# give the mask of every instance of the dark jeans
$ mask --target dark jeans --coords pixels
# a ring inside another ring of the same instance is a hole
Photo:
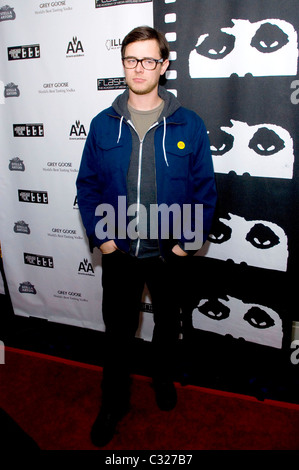
[[[128,393],[132,343],[139,325],[142,293],[146,283],[151,296],[154,319],[154,328],[152,342],[153,349],[152,354],[153,378],[172,379],[176,363],[176,356],[180,327],[180,295],[183,289],[184,274],[182,270],[187,261],[186,257],[179,257],[173,254],[166,262],[159,257],[140,259],[136,258],[117,250],[110,254],[102,255],[103,314],[103,318],[106,329],[105,337],[106,343],[106,350],[102,388],[104,393],[103,398],[114,403],[125,398]]]

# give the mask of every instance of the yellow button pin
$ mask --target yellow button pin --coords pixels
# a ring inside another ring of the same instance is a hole
[[[179,141],[177,144],[177,147],[180,149],[184,149],[185,147],[185,143],[183,141]]]

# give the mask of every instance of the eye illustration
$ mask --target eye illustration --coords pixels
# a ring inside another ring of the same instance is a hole
[[[256,48],[259,52],[266,53],[271,53],[276,51],[280,49],[284,46],[289,42],[288,35],[281,30],[278,26],[269,23],[265,23],[260,26],[256,33],[251,42],[251,46]]]
[[[223,291],[220,297],[216,294],[200,299],[197,307],[195,307],[192,313],[192,323],[194,328],[219,334],[223,336],[229,335],[235,338],[258,344],[266,345],[277,348],[282,348],[283,332],[283,321],[279,312],[264,304],[244,302],[241,298],[233,297],[228,294],[224,296]]]
[[[213,156],[221,156],[228,152],[233,148],[234,138],[232,135],[225,132],[219,129],[217,133],[217,131],[211,131],[209,134],[210,141],[211,145],[211,152]]]
[[[227,241],[231,238],[232,230],[229,226],[226,225],[222,222],[218,220],[213,228],[213,230],[208,237],[209,241],[215,244],[219,244],[223,243]]]
[[[249,148],[253,150],[258,154],[262,156],[270,156],[282,150],[285,146],[284,142],[274,131],[264,127],[258,130],[250,141],[249,144]]]
[[[255,247],[259,249],[268,249],[274,247],[280,243],[279,237],[271,230],[271,228],[264,225],[260,223],[254,225],[246,236],[246,240],[252,244]]]
[[[275,325],[274,319],[270,317],[269,314],[260,308],[256,306],[250,308],[246,314],[244,316],[244,320],[245,320],[252,326],[259,329],[264,329],[269,328]]]
[[[295,159],[294,152],[294,143],[293,138],[289,131],[281,126],[270,123],[247,124],[247,122],[230,119],[230,123],[225,125],[217,124],[209,129],[210,146],[215,172],[227,174],[232,171],[238,175],[248,174],[252,176],[261,176],[266,177],[291,179],[293,176],[293,168]]]
[[[220,27],[209,31],[199,30],[198,35],[193,44],[188,56],[189,68],[189,74],[192,79],[199,78],[223,78],[235,75],[241,77],[248,75],[255,77],[268,76],[297,76],[298,68],[298,34],[292,23],[276,18],[269,18],[255,22],[245,19],[231,18],[231,26]]]
[[[197,53],[205,57],[215,60],[222,59],[230,53],[234,48],[235,41],[235,37],[226,33],[219,31],[220,32],[209,34],[211,35],[205,35],[201,43],[195,47]]]
[[[216,219],[213,223],[212,229],[208,237],[206,249],[199,250],[199,255],[211,258],[230,262],[280,271],[287,271],[289,253],[288,246],[288,238],[284,228],[272,222],[265,220],[247,220],[243,217],[230,213],[228,213],[225,217]]]
[[[230,309],[224,305],[217,299],[212,299],[207,301],[201,306],[197,306],[198,310],[206,316],[214,320],[216,320],[220,321],[225,319],[229,317],[230,311]]]

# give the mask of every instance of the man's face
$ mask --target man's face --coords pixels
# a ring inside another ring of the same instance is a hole
[[[142,95],[150,93],[158,87],[160,76],[164,74],[169,64],[168,59],[161,64],[157,64],[156,70],[145,70],[139,61],[137,68],[131,69],[124,69],[126,81],[128,86],[131,91],[138,95]],[[148,58],[161,59],[161,56],[158,43],[155,39],[150,40],[138,41],[130,44],[126,47],[124,57],[133,57],[139,59]]]

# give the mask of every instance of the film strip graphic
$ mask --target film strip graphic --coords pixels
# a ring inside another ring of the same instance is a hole
[[[167,86],[168,91],[172,92],[177,97],[177,87],[176,83],[178,76],[178,70],[176,66],[177,62],[177,49],[176,45],[177,39],[177,27],[176,29],[177,13],[176,8],[177,4],[176,0],[163,0],[160,2],[153,2],[154,17],[155,27],[159,30],[163,31],[168,42],[170,47],[170,54],[169,58],[170,62],[170,66],[165,75],[166,80],[168,81]]]

